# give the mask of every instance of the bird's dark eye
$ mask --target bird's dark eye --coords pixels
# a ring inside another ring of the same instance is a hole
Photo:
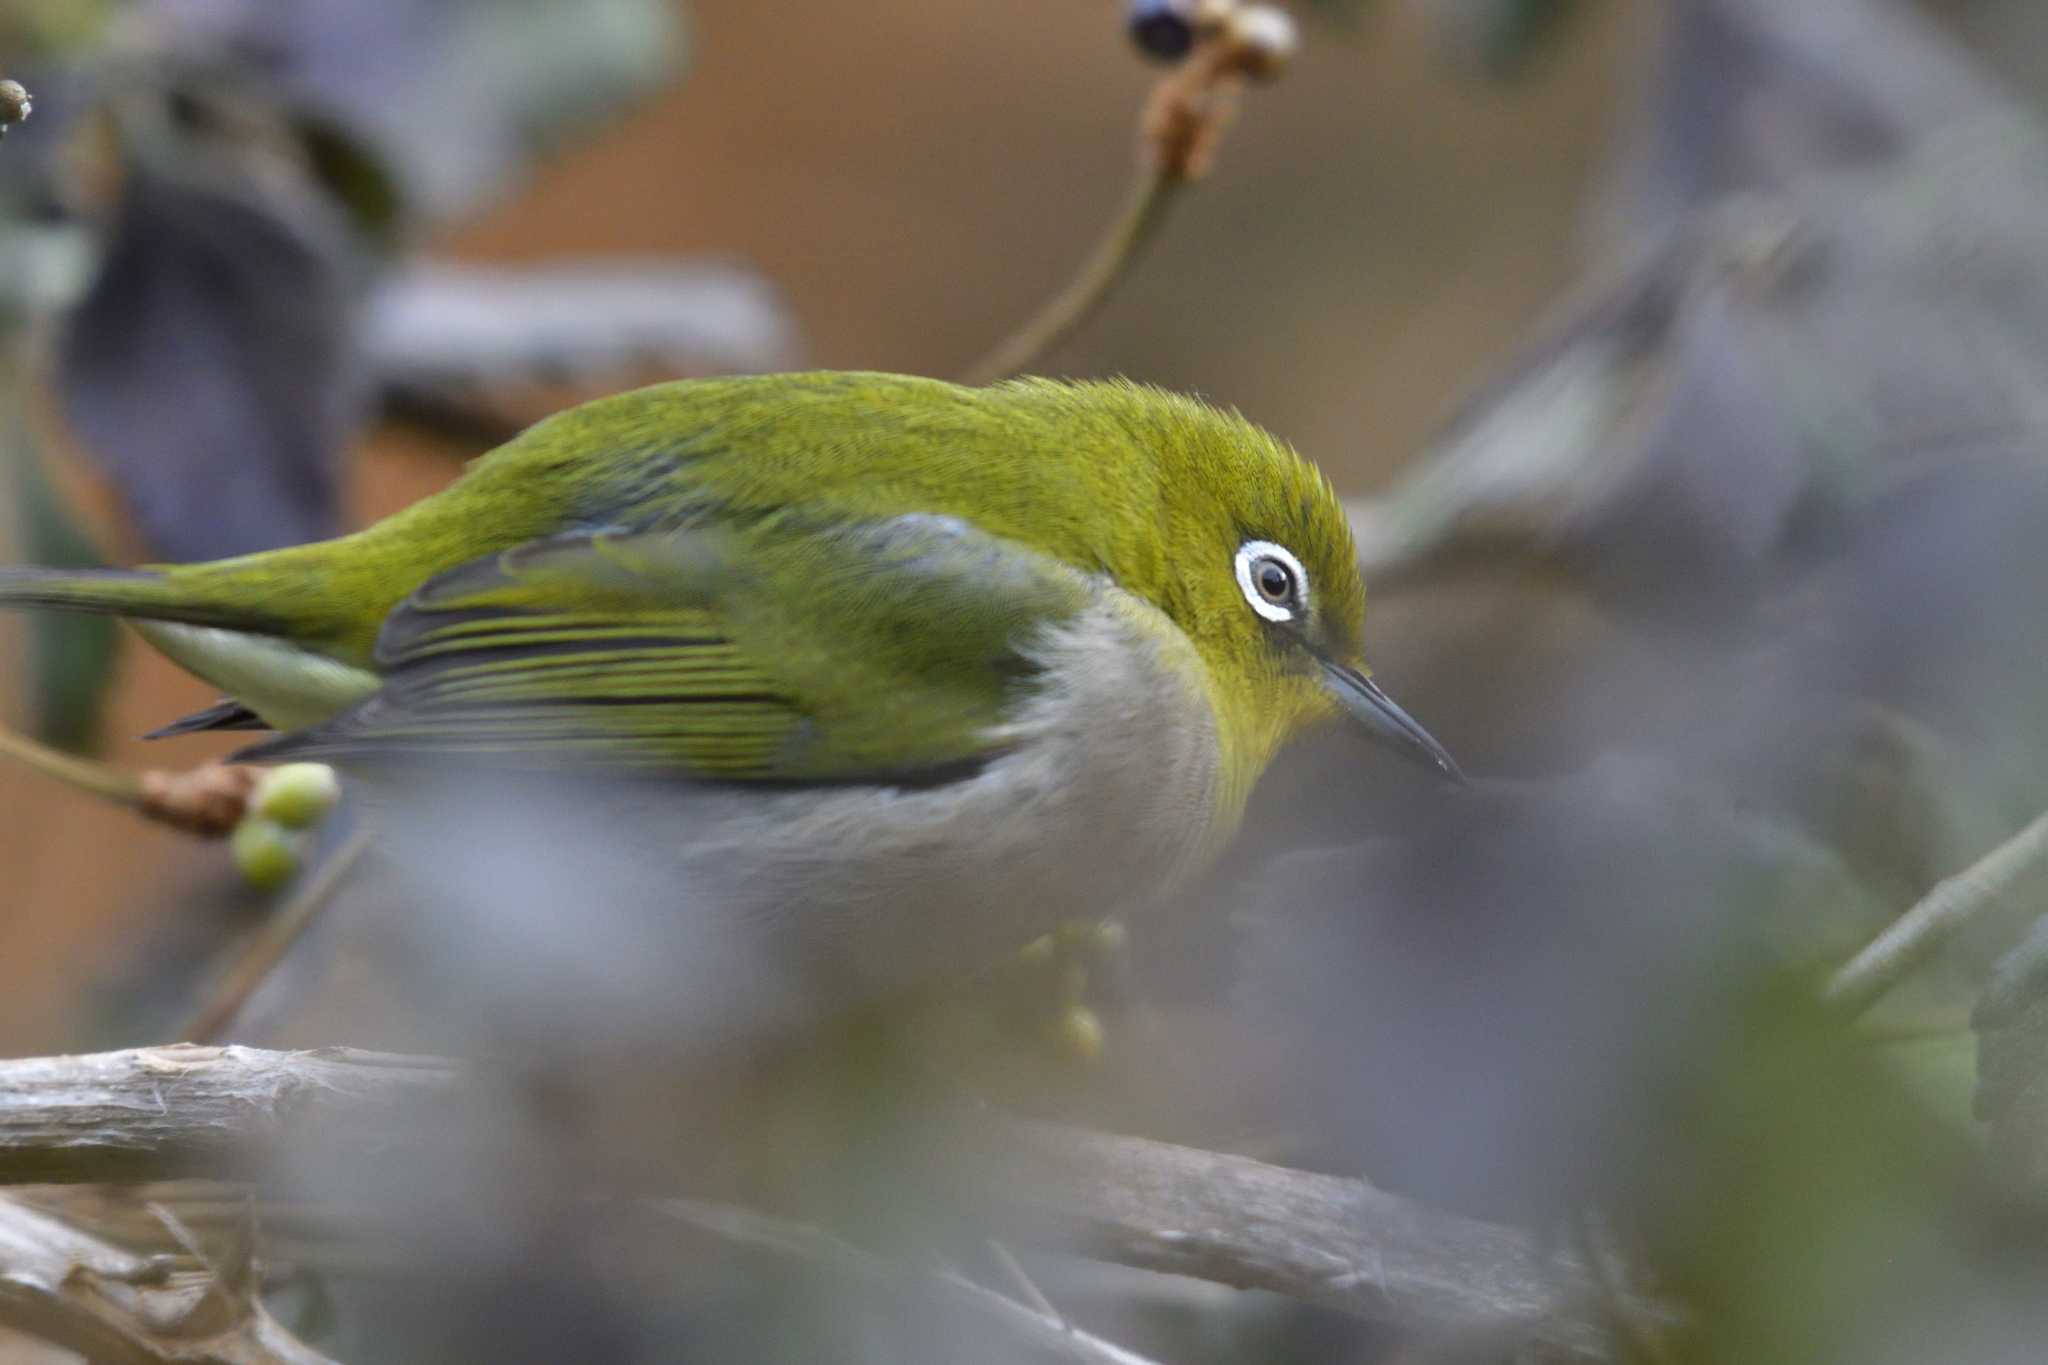
[[[1298,558],[1282,546],[1269,541],[1254,540],[1243,543],[1237,550],[1235,561],[1237,579],[1245,599],[1259,616],[1276,623],[1294,623],[1306,613],[1309,587],[1304,570]]]

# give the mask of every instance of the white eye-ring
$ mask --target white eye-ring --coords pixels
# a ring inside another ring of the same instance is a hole
[[[1278,544],[1258,540],[1246,542],[1237,549],[1235,560],[1236,575],[1241,591],[1252,608],[1265,619],[1276,622],[1292,622],[1306,611],[1309,591],[1306,571],[1296,556]]]

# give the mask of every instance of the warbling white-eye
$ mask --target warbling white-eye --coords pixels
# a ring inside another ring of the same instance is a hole
[[[208,563],[118,571],[0,570],[0,602],[113,613],[230,699],[169,731],[271,727],[245,759],[327,758],[376,785],[421,769],[402,760],[628,779],[631,836],[693,896],[802,940],[790,951],[854,992],[986,966],[1056,925],[1157,899],[1201,866],[1237,827],[1253,784],[1283,743],[1318,722],[1344,716],[1450,778],[1458,773],[1446,752],[1369,680],[1360,652],[1364,592],[1340,501],[1318,470],[1250,423],[1190,399],[1127,383],[1010,382],[983,390],[883,374],[818,373],[662,384],[559,413],[478,461],[451,487],[363,531],[334,540]]]

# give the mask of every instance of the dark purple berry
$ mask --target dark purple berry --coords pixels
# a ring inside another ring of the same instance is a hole
[[[1143,53],[1157,60],[1172,62],[1182,60],[1193,47],[1195,37],[1194,0],[1133,0],[1130,6],[1129,29],[1133,40]]]

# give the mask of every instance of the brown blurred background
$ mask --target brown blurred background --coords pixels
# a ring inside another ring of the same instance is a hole
[[[444,243],[457,258],[510,263],[602,252],[735,256],[780,286],[815,365],[947,374],[961,370],[1058,288],[1124,195],[1134,156],[1134,112],[1155,74],[1129,51],[1113,0],[996,4],[978,0],[874,0],[861,4],[694,0],[691,68],[675,89],[591,142],[566,151],[512,197]],[[1185,200],[1156,250],[1094,325],[1042,368],[1059,373],[1122,373],[1234,403],[1320,460],[1347,493],[1377,488],[1568,278],[1579,215],[1605,151],[1630,24],[1624,6],[1593,4],[1529,71],[1502,85],[1470,78],[1440,56],[1415,6],[1381,3],[1350,24],[1304,15],[1304,51],[1284,81],[1252,92],[1212,179]],[[21,1055],[73,1045],[82,1006],[116,960],[149,950],[160,917],[180,893],[226,876],[227,856],[9,768],[0,769],[0,867],[8,868],[0,1047]],[[180,766],[233,746],[200,739],[148,746],[128,738],[211,699],[206,689],[133,643],[124,647],[109,756],[126,764]],[[355,519],[375,518],[445,481],[472,450],[386,432],[366,443],[352,475]],[[100,525],[116,556],[133,558],[133,540],[110,511]]]

